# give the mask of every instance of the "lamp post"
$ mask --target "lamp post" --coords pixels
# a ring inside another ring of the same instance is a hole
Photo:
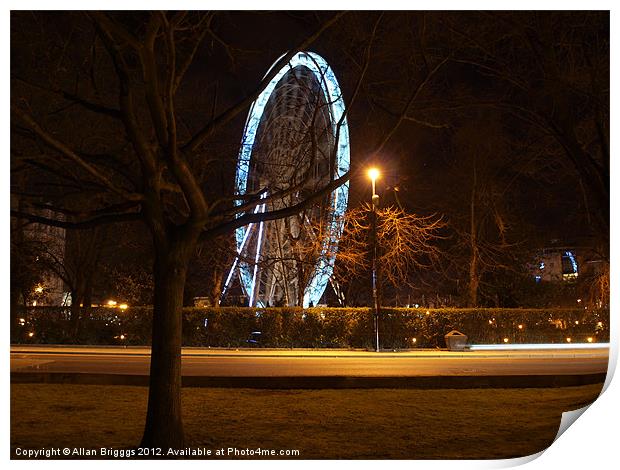
[[[379,197],[376,193],[376,181],[380,174],[379,170],[376,168],[370,168],[368,171],[368,175],[371,180],[372,186],[371,222],[371,243],[372,265],[372,288],[374,308],[374,322],[375,340],[376,352],[379,352],[380,348],[379,337],[379,311],[377,285],[377,209],[379,202]]]

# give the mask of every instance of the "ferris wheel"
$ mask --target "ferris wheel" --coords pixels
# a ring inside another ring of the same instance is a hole
[[[251,107],[246,122],[237,162],[235,189],[238,196],[256,197],[257,204],[250,210],[255,213],[270,212],[295,205],[347,172],[350,165],[349,135],[342,93],[333,71],[321,56],[310,52],[299,52],[276,74]],[[348,183],[344,183],[315,204],[290,217],[250,224],[237,229],[235,234],[237,254],[221,292],[224,298],[236,275],[247,299],[247,305],[257,307],[302,305],[306,307],[318,304],[332,276],[338,244],[344,225],[343,216],[348,202]]]

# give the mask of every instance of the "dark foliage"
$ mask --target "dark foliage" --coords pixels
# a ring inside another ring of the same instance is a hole
[[[507,338],[509,343],[566,343],[568,338],[574,343],[609,341],[609,310],[577,309],[426,309],[384,308],[381,312],[380,332],[382,346],[386,349],[445,348],[444,335],[455,328],[468,335],[470,344],[501,344]],[[371,310],[367,308],[270,308],[264,309],[227,307],[223,308],[184,308],[183,313],[183,346],[195,347],[340,348],[372,348],[372,323]],[[84,344],[127,345],[150,345],[151,320],[152,308],[138,308],[123,310],[103,308],[91,309],[90,320],[85,320],[79,341]],[[19,343],[58,344],[72,342],[70,331],[70,308],[31,307],[21,313],[22,332]]]

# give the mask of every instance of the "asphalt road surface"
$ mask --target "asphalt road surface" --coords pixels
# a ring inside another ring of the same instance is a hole
[[[422,351],[398,353],[376,353],[356,351],[294,351],[270,350],[251,351],[192,349],[183,351],[182,372],[184,376],[221,377],[409,377],[428,376],[509,376],[538,375],[553,376],[607,373],[608,349],[552,350],[473,352]],[[130,375],[149,375],[150,356],[147,348],[94,348],[34,347],[11,347],[11,373],[101,374]]]

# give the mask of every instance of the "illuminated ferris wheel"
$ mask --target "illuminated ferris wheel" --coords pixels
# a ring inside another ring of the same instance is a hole
[[[349,170],[350,160],[349,137],[342,94],[334,73],[323,58],[312,52],[298,52],[273,78],[251,107],[246,122],[237,162],[236,193],[240,196],[256,196],[257,204],[250,210],[255,213],[271,212],[297,204]],[[223,287],[224,297],[236,275],[250,306],[265,307],[270,306],[317,305],[331,278],[348,198],[348,182],[308,208],[290,217],[250,224],[235,230],[237,255]]]

